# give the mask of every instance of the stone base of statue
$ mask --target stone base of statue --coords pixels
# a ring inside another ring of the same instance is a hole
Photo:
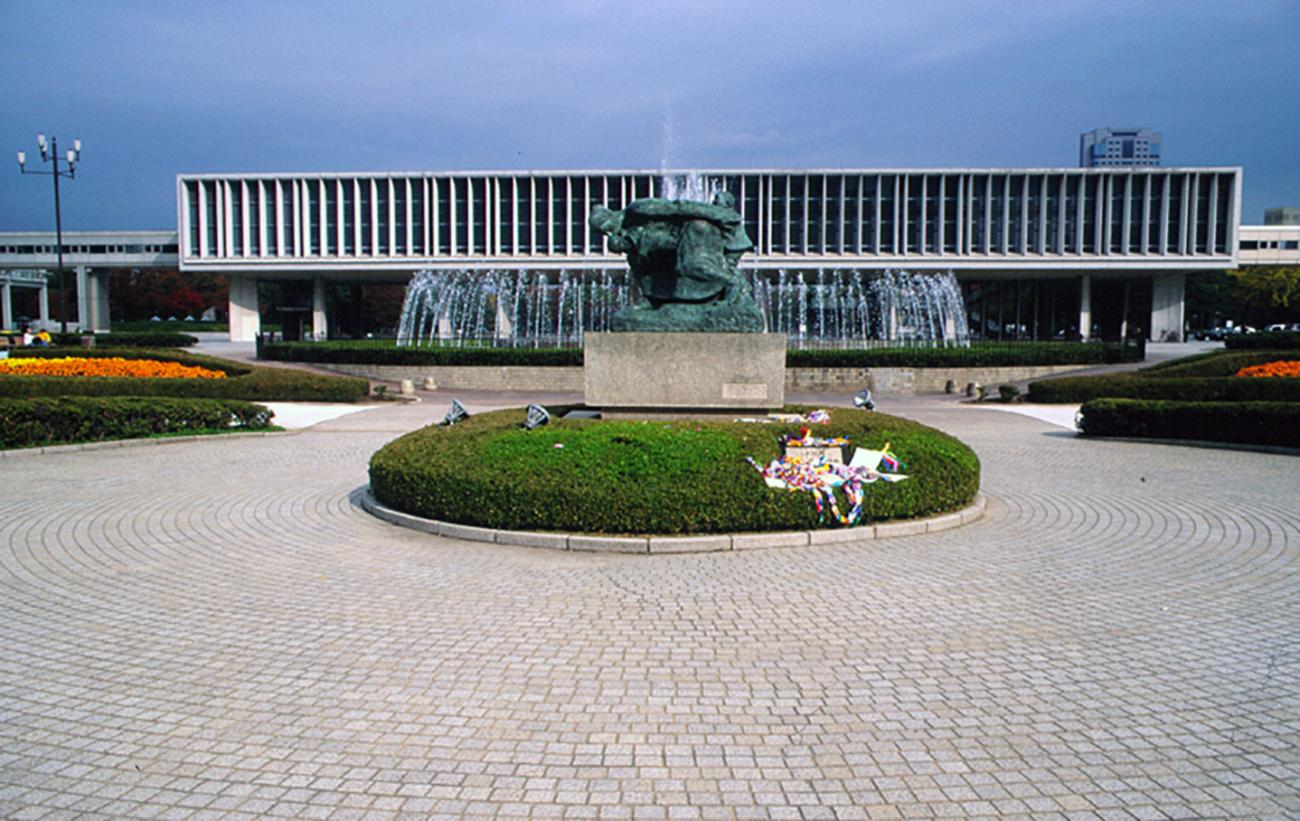
[[[786,341],[782,334],[685,332],[614,332],[586,334],[584,349],[585,405],[600,409],[606,417],[623,415],[642,416],[763,412],[780,408],[784,403]]]

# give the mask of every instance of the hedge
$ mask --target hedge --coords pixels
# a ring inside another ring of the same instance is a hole
[[[1143,350],[1140,346],[1103,343],[1052,342],[975,343],[967,347],[905,347],[889,348],[792,350],[787,352],[787,367],[841,367],[850,368],[873,367],[984,367],[1103,364],[1141,361]]]
[[[188,334],[162,331],[142,332],[119,332],[115,331],[107,334],[94,334],[95,344],[113,347],[182,348],[197,344],[198,338]],[[73,333],[66,334],[55,333],[51,336],[55,343],[62,346],[79,346],[84,335]]]
[[[1282,359],[1295,359],[1297,354],[1293,351],[1277,350],[1220,350],[1168,361],[1137,371],[1141,376],[1153,378],[1184,377],[1232,377],[1243,367],[1261,364]]]
[[[156,396],[273,401],[304,401],[355,402],[365,397],[369,389],[368,380],[358,378],[315,374],[287,368],[258,367],[187,352],[100,348],[72,351],[48,348],[22,351],[24,357],[58,357],[62,356],[111,357],[172,361],[222,370],[230,376],[226,379],[77,378],[38,376],[0,376],[0,397],[81,396]]]
[[[1245,402],[1273,401],[1280,402],[1300,402],[1300,379],[1220,377],[1155,378],[1136,374],[1117,374],[1089,377],[1063,377],[1029,383],[1028,401],[1044,403],[1077,403],[1105,397],[1155,400]]]
[[[448,366],[582,366],[583,350],[576,348],[543,348],[537,349],[439,346],[398,346],[372,342],[329,341],[315,342],[263,343],[259,348],[259,358],[267,360],[330,363],[423,366],[437,365]]]
[[[159,332],[137,333],[114,332],[110,334],[98,334],[93,336],[96,345],[115,347],[180,348],[191,346],[199,341],[196,337],[181,333]],[[68,333],[51,333],[51,343],[62,348],[80,348],[82,339],[90,334]],[[21,340],[21,334],[2,334],[9,339],[11,345],[18,345]],[[29,349],[19,348],[24,351]]]
[[[1234,334],[1225,338],[1225,345],[1227,349],[1254,349],[1293,350],[1300,349],[1300,332],[1288,331],[1286,332],[1270,332],[1246,334]]]
[[[192,321],[176,320],[138,320],[134,321],[112,321],[111,326],[112,332],[137,332],[146,333],[169,332],[228,332],[228,324],[224,322],[211,322],[199,320]]]
[[[1088,401],[1081,408],[1080,431],[1086,436],[1105,436],[1197,440],[1295,447],[1300,447],[1300,402],[1253,402],[1249,403],[1154,401],[1105,398]],[[1251,380],[1263,383],[1278,380]]]
[[[370,462],[370,488],[381,503],[419,516],[492,528],[619,534],[670,534],[798,530],[842,526],[828,516],[820,523],[810,493],[769,489],[745,456],[764,464],[779,455],[779,435],[798,431],[799,425],[738,423],[733,421],[608,421],[560,418],[569,409],[556,407],[550,425],[531,431],[522,430],[523,408],[476,415],[452,427],[430,426],[396,439],[375,453]],[[833,408],[831,424],[813,426],[820,436],[844,435],[858,446],[879,447],[889,442],[912,478],[895,484],[879,482],[866,488],[864,521],[921,517],[959,509],[972,501],[979,487],[979,459],[965,444],[947,434],[905,419],[858,410]]]
[[[849,349],[795,350],[787,351],[787,367],[971,367],[992,366],[1094,364],[1140,361],[1143,352],[1140,346],[1096,343],[1046,342],[978,343],[965,347],[938,348],[912,347]],[[584,353],[579,348],[546,348],[542,349],[440,346],[398,346],[377,341],[355,341],[264,343],[259,349],[259,357],[269,360],[332,363],[422,366],[440,365],[479,366],[582,366]]]
[[[227,431],[231,429],[256,430],[268,428],[273,414],[265,407],[247,402],[209,399],[177,399],[59,397],[30,399],[0,399],[0,448],[14,448],[136,438],[168,434]]]

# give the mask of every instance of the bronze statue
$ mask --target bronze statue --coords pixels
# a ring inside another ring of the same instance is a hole
[[[612,328],[617,331],[659,331],[763,332],[765,320],[737,266],[740,256],[754,247],[735,208],[735,199],[729,192],[718,192],[711,203],[653,198],[636,200],[619,212],[598,205],[591,214],[590,224],[608,236],[610,249],[627,255],[632,277],[640,293],[639,298],[611,318]]]

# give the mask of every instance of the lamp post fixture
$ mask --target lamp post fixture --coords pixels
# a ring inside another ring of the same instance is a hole
[[[47,142],[45,134],[37,134],[36,139],[42,161],[52,163],[52,171],[35,171],[26,168],[26,152],[20,151],[16,153],[21,174],[34,174],[51,176],[53,181],[56,225],[57,270],[60,292],[61,333],[67,334],[66,286],[63,263],[63,247],[61,229],[61,214],[59,184],[60,177],[75,179],[76,165],[80,158],[82,145],[80,139],[74,139],[73,148],[67,151],[64,158],[67,166],[66,170],[60,170],[60,157],[57,145],[57,137],[52,136]]]

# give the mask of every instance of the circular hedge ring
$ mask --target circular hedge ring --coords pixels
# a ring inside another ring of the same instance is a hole
[[[842,527],[829,513],[820,521],[810,493],[769,488],[746,457],[763,465],[780,455],[780,436],[798,433],[802,425],[702,420],[604,420],[560,418],[571,408],[556,407],[549,425],[529,431],[523,429],[524,409],[511,409],[475,415],[451,427],[429,426],[396,439],[376,452],[370,462],[370,488],[380,504],[420,517],[495,529],[612,534],[668,535],[805,530]],[[961,509],[971,503],[979,488],[980,462],[970,447],[943,432],[900,417],[847,408],[832,408],[831,423],[807,426],[818,437],[845,436],[856,446],[878,449],[888,442],[911,478],[897,483],[877,482],[867,487],[861,523],[926,517]],[[789,406],[785,412],[807,414],[809,406]]]

